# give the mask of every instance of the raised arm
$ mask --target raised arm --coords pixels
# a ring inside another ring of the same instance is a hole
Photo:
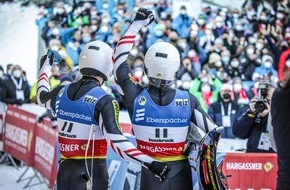
[[[121,94],[122,95],[127,94],[135,94],[136,90],[137,92],[140,87],[136,88],[136,84],[134,84],[134,80],[132,83],[133,76],[132,75],[131,69],[127,62],[127,59],[131,49],[133,46],[135,38],[137,34],[141,28],[148,25],[154,21],[154,17],[153,12],[147,9],[141,8],[137,11],[137,12],[134,20],[129,27],[125,33],[120,39],[118,43],[114,52],[113,58],[114,60],[114,73],[115,79],[120,88],[118,89]],[[135,92],[132,92],[132,90],[135,91]]]
[[[38,105],[45,107],[49,109],[53,108],[55,104],[55,99],[59,91],[61,90],[63,86],[59,86],[55,88],[51,91],[51,87],[49,79],[51,75],[51,69],[54,64],[60,62],[61,58],[59,54],[53,51],[49,50],[47,55],[42,56],[40,63],[40,67],[37,85],[37,99]]]

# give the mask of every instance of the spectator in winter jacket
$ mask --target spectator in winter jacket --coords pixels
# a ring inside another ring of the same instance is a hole
[[[153,29],[153,31],[151,34],[150,32],[146,42],[146,47],[147,49],[153,44],[157,41],[163,41],[167,42],[168,40],[168,38],[165,33],[166,27],[164,24],[156,24]]]
[[[181,6],[179,14],[172,22],[172,29],[176,31],[180,37],[181,38],[188,38],[189,36],[189,29],[192,23],[192,19],[191,18],[187,13],[186,7],[185,6]]]
[[[206,74],[207,73],[202,72],[199,76],[200,77],[195,78],[191,87],[189,90],[189,92],[195,96],[199,101],[202,108],[207,112],[209,105],[214,102],[217,101],[218,97],[218,93],[219,93],[222,83],[217,77],[211,76],[211,77]]]
[[[2,101],[7,104],[21,105],[25,103],[30,103],[29,97],[30,93],[30,90],[28,82],[23,78],[22,73],[22,68],[18,65],[14,65],[12,69],[12,75],[10,75],[8,79],[4,80],[2,84],[2,89],[1,93]]]
[[[215,102],[209,105],[208,112],[209,115],[218,126],[222,126],[225,128],[222,132],[222,138],[235,138],[235,137],[232,132],[232,126],[234,121],[238,119],[241,115],[241,109],[239,105],[235,102],[232,99],[233,95],[232,90],[232,85],[228,84],[229,83],[224,83],[221,87],[218,100]]]
[[[240,77],[235,77],[233,80],[233,95],[234,101],[238,103],[240,106],[247,105],[249,102],[249,100],[246,89],[243,86],[243,82]]]
[[[273,62],[273,58],[269,55],[263,55],[262,59],[262,63],[261,66],[255,68],[253,75],[258,74],[260,74],[262,76],[267,75],[271,77],[271,80],[276,82],[278,79],[278,74],[276,70],[274,69]]]
[[[233,125],[233,134],[237,137],[243,139],[248,139],[247,144],[247,148],[246,152],[261,152],[268,153],[273,151],[271,147],[271,143],[268,128],[268,115],[270,111],[270,102],[274,88],[273,84],[267,83],[267,92],[266,96],[261,99],[257,96],[251,99],[249,107],[238,120],[235,121]],[[256,106],[261,104],[261,100],[263,100],[264,109],[261,110],[262,106]]]
[[[182,61],[182,63],[179,70],[178,71],[176,75],[177,80],[181,83],[180,86],[180,88],[184,90],[188,90],[190,87],[191,81],[195,79],[198,75],[194,68],[190,58],[189,57],[185,57]]]

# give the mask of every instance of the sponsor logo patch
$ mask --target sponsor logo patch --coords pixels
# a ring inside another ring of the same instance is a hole
[[[175,99],[175,106],[184,106],[188,105],[188,99]]]
[[[82,101],[84,102],[93,104],[97,102],[95,101],[99,100],[95,97],[90,95],[86,95],[83,99]]]
[[[137,109],[136,112],[136,116],[135,120],[136,122],[144,120],[145,113],[145,109]]]
[[[139,105],[144,106],[145,105],[147,100],[146,100],[145,96],[141,96],[138,101]]]

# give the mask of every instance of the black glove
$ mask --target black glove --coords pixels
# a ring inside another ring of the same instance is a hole
[[[46,64],[48,66],[52,66],[54,64],[58,64],[62,59],[60,55],[60,54],[53,50],[51,50],[49,49],[47,53],[48,54],[43,55],[40,60],[40,67],[41,69],[43,65]],[[45,61],[48,59],[49,59],[49,61]]]
[[[155,19],[153,12],[151,10],[143,8],[139,8],[137,12],[136,13],[134,21],[141,21],[142,25],[145,26],[146,26],[152,23]]]
[[[17,105],[21,105],[25,102],[23,100],[19,99],[17,99],[16,103]]]
[[[154,173],[157,178],[159,178],[160,181],[163,181],[166,177],[168,173],[171,168],[170,165],[168,165],[162,162],[154,161],[153,162],[149,164],[146,163],[144,164],[147,168],[148,166],[148,169]]]
[[[53,64],[57,64],[62,60],[61,55],[57,52],[53,50],[49,49],[47,53],[47,58],[49,59],[49,63],[52,67]]]
[[[188,156],[193,152],[196,150],[196,144],[193,142],[187,142],[187,143],[183,152],[184,155]]]

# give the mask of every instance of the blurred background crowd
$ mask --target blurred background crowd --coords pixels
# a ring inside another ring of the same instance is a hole
[[[75,1],[34,1],[39,7],[39,12],[34,22],[38,27],[47,49],[58,51],[62,58],[61,62],[52,68],[52,76],[50,80],[53,88],[63,82],[72,82],[81,78],[78,67],[79,54],[83,46],[87,43],[94,40],[102,40],[114,48],[122,34],[124,33],[134,17],[136,10],[140,7],[147,7],[154,11],[156,18],[156,22],[142,29],[136,37],[134,45],[129,55],[128,62],[132,68],[134,80],[145,86],[149,83],[144,71],[144,56],[148,48],[155,42],[164,41],[171,43],[178,48],[181,58],[180,68],[171,87],[187,90],[198,99],[203,109],[207,111],[216,123],[228,127],[223,137],[230,138],[235,138],[231,128],[233,124],[245,111],[249,106],[251,99],[258,95],[258,86],[261,81],[266,81],[273,86],[283,77],[285,71],[290,71],[290,33],[289,0],[268,1],[250,0],[243,1],[241,7],[233,8],[207,5],[201,7],[201,13],[196,16],[192,16],[190,7],[183,5],[173,11],[173,0],[138,1],[125,0]],[[5,68],[0,67],[1,89],[1,102],[20,105],[24,103],[36,103],[36,81],[27,81],[25,69],[12,63]],[[110,81],[103,85],[104,90],[116,97],[122,110],[127,110],[117,90],[112,76]],[[32,2],[23,0],[23,6]]]

